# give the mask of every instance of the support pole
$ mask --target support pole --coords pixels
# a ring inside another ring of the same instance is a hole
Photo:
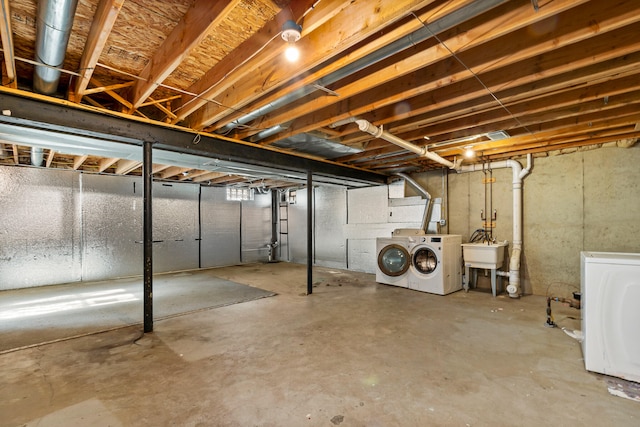
[[[313,272],[312,273],[313,257],[313,192],[312,173],[310,169],[307,173],[307,293],[308,295],[312,294]]]
[[[143,147],[143,183],[144,187],[143,208],[143,226],[144,230],[143,234],[144,246],[144,281],[143,297],[144,303],[144,332],[148,333],[153,331],[153,280],[152,247],[153,242],[152,237],[152,142],[145,141]]]

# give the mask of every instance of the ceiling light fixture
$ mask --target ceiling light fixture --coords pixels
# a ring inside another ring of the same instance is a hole
[[[301,38],[302,27],[294,22],[293,20],[288,20],[283,24],[281,36],[288,44],[288,46],[285,51],[285,56],[289,62],[294,62],[299,59],[300,53],[295,43]]]
[[[464,147],[465,151],[464,154],[466,158],[473,158],[475,155],[475,153],[471,145],[468,145]]]

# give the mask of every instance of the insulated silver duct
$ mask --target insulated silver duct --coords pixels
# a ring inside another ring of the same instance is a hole
[[[425,233],[427,232],[430,219],[431,215],[431,211],[432,203],[431,205],[432,197],[429,192],[409,176],[403,173],[396,173],[396,175],[402,178],[416,190],[424,196],[426,200],[425,204],[425,208],[422,221],[421,228]]]
[[[44,65],[35,65],[33,84],[34,91],[40,93],[48,95],[54,94],[57,90],[61,72],[53,67],[61,67],[63,64],[78,0],[39,0],[38,4],[36,38],[35,57],[36,62]]]
[[[31,164],[34,166],[42,166],[44,162],[44,153],[43,148],[39,147],[32,147],[31,150]]]

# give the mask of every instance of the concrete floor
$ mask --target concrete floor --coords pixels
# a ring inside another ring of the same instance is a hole
[[[374,283],[374,275],[321,268],[314,269],[314,295],[305,296],[306,271],[305,266],[277,263],[215,269],[216,276],[277,292],[277,296],[156,321],[154,333],[142,336],[139,325],[0,355],[0,426],[381,426],[538,426],[543,425],[640,426],[640,403],[608,394],[606,377],[584,371],[580,344],[558,329],[545,329],[545,298],[532,296],[514,300],[478,291],[460,292],[444,297]],[[557,305],[553,307],[556,322],[569,329],[579,329],[579,311]]]

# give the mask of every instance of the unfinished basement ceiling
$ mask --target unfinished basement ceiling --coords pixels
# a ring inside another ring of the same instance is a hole
[[[78,0],[57,90],[44,98],[90,106],[95,110],[122,113],[161,125],[171,124],[207,135],[228,137],[262,147],[303,154],[382,174],[424,171],[442,166],[359,130],[354,119],[364,119],[405,140],[423,146],[449,160],[459,159],[467,146],[478,154],[467,162],[495,160],[610,143],[633,144],[640,135],[640,37],[640,2],[632,0],[614,2],[569,0],[380,0],[376,1],[304,0],[237,0],[217,3],[206,0]],[[4,0],[2,9],[3,91],[18,93],[33,92],[38,4],[35,0]],[[108,157],[44,146],[42,166],[114,174],[141,174],[141,161],[117,157]],[[155,178],[221,184],[252,183],[256,179],[225,171],[200,169],[194,164],[169,163],[154,164]],[[289,64],[282,54],[287,46],[280,36],[283,23],[291,19],[302,25],[299,62]],[[0,147],[0,165],[31,165],[31,146],[5,138]],[[267,186],[286,186],[288,182],[268,175]],[[503,132],[504,139],[495,139],[495,132]]]

